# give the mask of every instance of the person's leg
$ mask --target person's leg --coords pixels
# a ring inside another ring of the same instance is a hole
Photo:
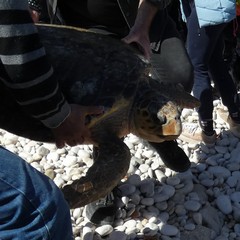
[[[218,25],[201,28],[199,26],[196,10],[194,5],[192,5],[192,10],[190,15],[187,20],[188,33],[187,42],[187,49],[191,60],[194,67],[194,76],[193,95],[201,101],[201,105],[198,109],[200,124],[205,134],[211,135],[214,133],[212,116],[213,110],[213,97],[211,83],[211,79],[209,75],[209,63],[211,62],[212,56],[219,38],[223,29],[222,26]]]
[[[193,7],[190,15],[187,20],[188,33],[187,40],[187,50],[192,63],[194,68],[194,76],[193,95],[200,100],[201,104],[198,110],[199,115],[200,119],[212,119],[213,104],[213,100],[211,84],[211,80],[209,76],[208,70],[208,64],[211,57],[212,49],[214,46],[214,41],[207,36],[206,32],[206,28],[200,28],[198,22],[196,11],[195,7]]]
[[[219,37],[214,49],[211,59],[209,63],[209,67],[212,78],[219,91],[224,105],[228,108],[230,113],[234,113],[239,111],[239,104],[237,94],[237,90],[233,80],[230,74],[229,73],[227,65],[223,58],[224,41],[223,34],[225,23],[218,27],[222,27],[222,33]]]
[[[183,132],[180,138],[185,141],[192,142],[197,142],[202,141],[206,144],[211,145],[215,143],[217,136],[214,130],[212,115],[213,113],[213,95],[211,83],[211,79],[209,75],[209,64],[212,58],[212,55],[222,30],[222,28],[217,25],[209,27],[200,28],[196,11],[193,0],[190,5],[191,9],[188,16],[187,21],[188,34],[187,37],[187,50],[192,63],[194,68],[194,77],[193,94],[196,98],[200,100],[201,105],[197,110],[199,118],[200,129],[197,124],[189,124],[187,123],[183,124]]]
[[[69,208],[64,198],[62,193],[54,183],[53,181],[32,167],[22,159],[16,155],[1,147],[0,148],[0,229],[0,238],[6,240],[21,240],[25,239],[38,240],[69,240],[73,239],[70,212]]]
[[[183,42],[180,37],[175,25],[174,21],[169,17],[165,18],[166,25],[161,38],[159,50],[153,53],[151,60],[151,62],[159,77],[160,81],[174,83],[179,83],[183,85],[186,91],[190,92],[192,90],[193,80],[193,68],[189,58],[185,47]]]
[[[236,137],[240,138],[240,108],[239,97],[237,93],[237,88],[230,74],[229,73],[227,65],[223,58],[222,54],[224,47],[224,43],[223,36],[221,35],[213,53],[212,58],[209,65],[210,67],[212,77],[216,86],[217,86],[221,96],[223,104],[228,108],[229,116],[220,109],[218,111],[219,116],[228,123],[230,130]],[[224,29],[225,24],[221,25]]]

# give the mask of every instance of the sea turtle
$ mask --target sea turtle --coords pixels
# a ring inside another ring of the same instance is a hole
[[[130,151],[121,138],[130,133],[155,144],[155,148],[160,142],[174,140],[181,134],[181,125],[180,116],[182,108],[192,108],[198,106],[198,101],[179,87],[162,83],[149,77],[150,66],[130,47],[122,42],[111,37],[90,32],[85,30],[62,26],[46,25],[38,25],[40,36],[55,71],[55,76],[59,79],[62,90],[69,102],[84,105],[100,105],[105,107],[105,113],[99,116],[89,116],[86,123],[91,131],[93,141],[85,144],[92,144],[97,147],[99,151],[95,155],[94,164],[82,178],[63,188],[63,192],[71,207],[78,207],[83,206],[104,196],[112,190],[126,174],[130,161]],[[31,139],[44,142],[54,142],[52,132],[39,122],[23,112],[12,98],[5,86],[1,82],[0,89],[0,102],[5,104],[0,104],[0,128],[21,136]]]

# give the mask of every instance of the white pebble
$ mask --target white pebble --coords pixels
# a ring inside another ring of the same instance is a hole
[[[124,224],[125,227],[130,228],[134,228],[136,225],[136,221],[133,219],[126,221]]]
[[[99,227],[98,226],[95,230],[95,232],[96,232],[101,236],[103,237],[108,235],[113,231],[113,227],[110,225],[104,225]]]
[[[166,183],[169,185],[174,186],[180,183],[180,179],[176,176],[172,176],[174,177],[170,177],[166,179]]]
[[[83,239],[86,240],[93,240],[94,234],[91,229],[91,228],[86,226],[84,227],[83,228],[83,232],[82,236],[83,234]]]
[[[127,240],[127,235],[123,232],[117,231],[115,231],[111,233],[110,234],[108,239],[111,240]]]
[[[160,230],[163,235],[170,236],[175,236],[177,235],[179,231],[178,228],[173,225],[165,224],[163,224],[160,228]]]
[[[230,197],[233,202],[237,202],[240,203],[240,192],[233,192],[230,196]]]
[[[143,173],[147,172],[149,168],[149,165],[145,164],[141,164],[139,167],[139,170]]]
[[[146,206],[152,206],[154,203],[154,199],[152,198],[144,198],[140,201],[141,203],[142,204]]]
[[[228,169],[221,166],[215,166],[213,167],[209,167],[208,171],[214,175],[216,177],[221,177],[228,178],[231,174],[231,173]]]
[[[218,196],[216,200],[216,204],[221,212],[225,214],[230,214],[232,211],[232,207],[231,202],[229,196],[225,195],[222,195]]]
[[[59,187],[63,187],[62,186],[65,182],[61,176],[57,175],[54,179],[55,184]]]
[[[62,162],[65,167],[73,166],[73,165],[77,163],[77,158],[78,157],[74,156],[67,155],[63,160],[63,162]]]
[[[198,225],[202,225],[202,217],[201,213],[195,212],[193,214],[193,218],[194,222]]]
[[[47,155],[46,159],[49,161],[51,161],[55,162],[59,160],[59,154],[56,152],[49,152]]]
[[[187,210],[196,212],[197,211],[200,209],[201,205],[198,201],[193,200],[189,200],[185,202],[184,205],[185,209]]]
[[[193,231],[196,227],[195,224],[191,223],[189,223],[185,225],[184,228],[185,229],[189,231]]]

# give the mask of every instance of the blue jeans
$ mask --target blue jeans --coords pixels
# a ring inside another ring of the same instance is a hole
[[[223,58],[223,50],[224,46],[223,33],[226,24],[222,24],[200,28],[198,22],[195,6],[193,1],[190,1],[190,7],[187,16],[187,27],[188,31],[187,40],[187,50],[194,68],[194,76],[193,95],[200,100],[201,104],[198,110],[200,120],[211,120],[213,111],[213,97],[211,85],[211,81],[212,79],[221,96],[223,103],[228,109],[230,113],[238,112],[238,100],[236,87],[229,73]]]
[[[16,155],[1,147],[0,148],[0,240],[61,240],[73,240],[70,215],[70,211],[61,191],[54,183],[53,181],[32,167],[32,166]]]

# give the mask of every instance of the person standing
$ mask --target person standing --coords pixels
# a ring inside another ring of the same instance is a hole
[[[180,0],[182,12],[187,24],[187,40],[186,45],[188,53],[194,68],[194,83],[192,92],[195,97],[200,100],[201,105],[197,110],[199,118],[199,124],[191,124],[185,123],[183,126],[183,131],[179,139],[190,142],[195,141],[199,142],[202,141],[207,144],[214,144],[217,138],[213,123],[213,95],[211,81],[212,80],[219,91],[223,104],[228,108],[229,114],[227,122],[228,122],[230,129],[235,136],[240,137],[240,114],[239,101],[236,87],[230,75],[226,64],[223,58],[223,52],[224,44],[223,33],[227,23],[234,19],[236,16],[236,4],[235,0]]]
[[[62,147],[66,144],[72,146],[82,143],[85,139],[90,137],[90,133],[85,126],[85,116],[89,114],[99,114],[103,111],[102,107],[85,107],[77,105],[72,105],[67,102],[58,85],[58,80],[54,78],[54,71],[48,61],[43,47],[39,39],[37,30],[33,22],[30,14],[27,0],[0,0],[0,80],[11,93],[13,97],[23,110],[33,117],[41,121],[44,125],[52,130],[58,147]],[[46,176],[35,169],[21,158],[15,154],[0,146],[0,239],[9,240],[25,239],[66,240],[71,240],[73,237],[69,206],[65,200],[63,195],[59,188]]]

